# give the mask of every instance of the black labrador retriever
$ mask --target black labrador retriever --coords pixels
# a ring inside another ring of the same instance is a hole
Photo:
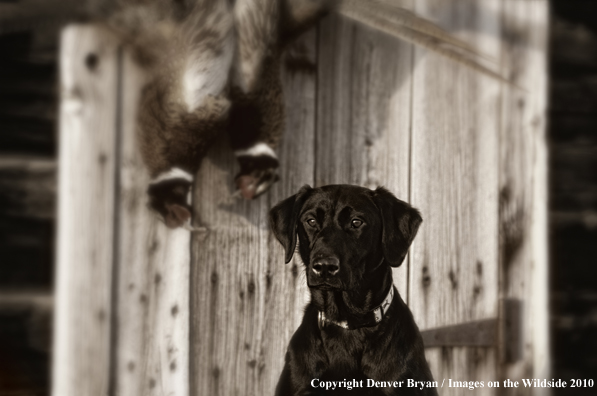
[[[306,270],[311,297],[302,322],[292,338],[286,356],[286,362],[275,393],[280,396],[333,394],[338,395],[437,395],[437,384],[433,379],[425,357],[422,339],[411,313],[393,285],[392,268],[401,265],[422,221],[418,211],[383,188],[372,190],[356,186],[342,185],[330,185],[319,188],[303,187],[299,192],[276,205],[270,212],[270,224],[274,234],[285,249],[286,262],[291,261],[298,240],[298,249]]]

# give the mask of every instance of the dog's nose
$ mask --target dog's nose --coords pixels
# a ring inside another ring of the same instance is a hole
[[[334,276],[338,273],[340,268],[339,266],[339,262],[338,258],[334,257],[327,257],[323,258],[320,258],[314,261],[312,269],[314,273],[321,276],[328,275]]]

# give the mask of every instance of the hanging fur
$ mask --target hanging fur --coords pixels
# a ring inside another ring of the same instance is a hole
[[[428,48],[489,76],[503,81],[503,77],[477,62],[478,55],[470,45],[455,38],[434,24],[397,5],[390,0],[117,0],[107,1],[89,0],[92,15],[101,15],[106,24],[121,35],[150,77],[142,95],[138,128],[141,153],[153,179],[148,189],[151,207],[161,214],[169,228],[186,225],[191,217],[191,207],[187,197],[194,175],[211,144],[222,133],[229,132],[231,144],[240,165],[240,171],[235,180],[239,195],[249,200],[266,191],[277,179],[278,160],[275,151],[284,128],[284,104],[280,68],[284,48],[302,32],[308,29],[329,12],[336,11],[345,16],[394,36]]]

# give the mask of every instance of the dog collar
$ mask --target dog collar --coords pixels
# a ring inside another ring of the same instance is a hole
[[[324,311],[319,311],[318,316],[318,326],[321,330],[329,324],[332,324],[343,328],[348,330],[352,330],[357,329],[363,327],[370,327],[380,323],[387,312],[393,300],[394,294],[394,288],[393,284],[388,293],[382,303],[367,314],[373,319],[368,321],[367,320],[368,324],[363,325],[359,326],[351,326],[346,320],[342,321],[336,321],[326,318]]]

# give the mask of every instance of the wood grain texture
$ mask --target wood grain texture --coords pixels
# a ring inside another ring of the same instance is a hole
[[[445,326],[437,329],[429,329],[421,332],[425,348],[441,346],[472,346],[495,347],[497,344],[497,333],[498,327],[497,318],[486,319],[449,326]]]
[[[169,230],[148,207],[146,191],[149,176],[141,158],[136,141],[136,118],[139,95],[143,82],[143,75],[130,58],[129,54],[124,54],[121,76],[121,116],[120,185],[118,207],[119,218],[117,243],[118,283],[115,301],[117,324],[115,330],[113,380],[115,384],[115,394],[125,396],[148,395],[189,396],[189,307],[190,235],[185,229]]]
[[[330,16],[320,25],[319,40],[316,158],[315,180],[317,186],[329,184],[355,184],[374,189],[379,186],[386,187],[402,200],[409,201],[409,182],[411,103],[411,72],[412,46],[382,33],[363,27],[348,19],[337,16]],[[407,284],[408,264],[394,270],[394,281],[404,300],[408,299]],[[402,2],[405,7],[411,2]]]
[[[288,116],[285,135],[279,151],[281,181],[275,185],[269,193],[251,202],[242,201],[232,198],[234,177],[238,167],[224,139],[213,148],[203,162],[196,181],[195,204],[196,221],[208,228],[207,234],[193,237],[191,279],[191,348],[192,395],[249,395],[272,394],[281,371],[288,341],[300,321],[306,300],[306,284],[298,256],[289,265],[284,265],[284,252],[269,230],[267,216],[269,208],[279,201],[295,193],[305,183],[313,184],[314,162],[315,76],[311,67],[295,68],[296,60],[287,62],[283,72]],[[297,45],[293,54],[301,57],[299,64],[315,64],[315,32],[309,32]]]
[[[188,396],[189,390],[189,298],[190,236],[186,230],[169,231],[146,206],[146,190],[149,179],[136,145],[136,110],[144,76],[112,36],[96,26],[69,26],[63,37],[61,124],[60,196],[57,289],[56,350],[53,378],[55,395],[157,395]]]
[[[517,363],[501,365],[500,374],[501,378],[548,378],[550,374],[549,333],[547,287],[547,155],[545,134],[546,130],[547,67],[546,63],[548,7],[548,1],[530,1],[502,0],[502,12],[503,28],[502,65],[504,72],[518,85],[525,89],[521,90],[504,87],[502,101],[500,144],[499,214],[500,240],[500,270],[501,296],[509,298],[517,298],[523,300],[523,359]],[[548,389],[536,388],[531,390],[503,392],[506,394],[526,394],[541,395],[548,394]]]
[[[112,35],[88,25],[68,27],[62,34],[61,67],[60,139],[58,228],[57,235],[56,306],[52,391],[55,396],[107,395],[109,383],[112,273],[114,253],[114,228],[116,181],[116,122],[117,109],[118,43]]]
[[[420,328],[424,329],[498,317],[498,217],[498,150],[500,90],[499,83],[433,53],[417,48],[414,65],[412,151],[411,175],[412,185],[412,203],[421,210],[425,220],[411,250],[412,264],[410,275],[410,306]],[[463,31],[457,36],[471,43],[491,57],[499,59],[499,1],[446,1],[424,0],[416,3],[416,12],[433,20],[451,31]],[[434,377],[486,382],[496,378],[496,349],[461,347],[444,347],[426,350]],[[443,388],[442,395],[459,395],[463,390],[456,388]],[[487,388],[474,390],[477,395],[494,394],[494,390]]]

